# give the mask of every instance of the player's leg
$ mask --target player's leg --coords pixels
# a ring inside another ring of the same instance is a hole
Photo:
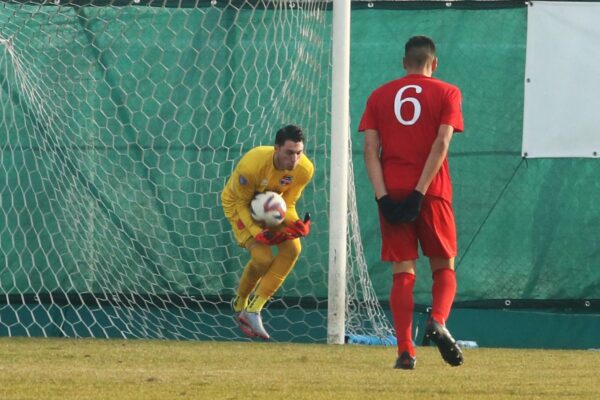
[[[441,324],[445,325],[453,303],[457,287],[454,269],[454,259],[457,252],[455,219],[452,208],[450,203],[440,198],[426,196],[423,203],[420,217],[416,225],[419,238],[424,253],[429,259],[433,279],[432,294],[432,308],[431,317]]]
[[[432,307],[431,318],[427,326],[425,333],[426,337],[436,343],[444,360],[453,366],[460,366],[463,362],[462,352],[445,324],[449,316],[456,291],[456,281],[454,269],[454,258],[448,259],[431,257],[430,262],[433,277],[432,294]]]
[[[251,255],[251,259],[247,263],[241,276],[237,291],[237,295],[233,303],[234,312],[241,312],[248,304],[248,299],[250,295],[254,290],[261,279],[268,271],[274,259],[271,248],[257,243],[253,239],[249,239],[245,246]]]
[[[430,257],[430,264],[433,282],[432,289],[432,302],[431,317],[444,326],[449,316],[456,292],[457,286],[454,268],[454,258],[448,259],[436,257]]]
[[[416,265],[415,261],[418,257],[418,244],[416,232],[413,224],[390,225],[380,215],[380,225],[382,237],[382,248],[381,255],[382,261],[392,261],[392,275],[393,279],[390,294],[390,307],[393,319],[397,342],[397,357],[395,368],[406,369],[413,369],[416,361],[414,344],[412,336],[412,328],[414,304],[413,291],[416,277],[415,272]],[[406,193],[399,191],[390,194],[397,197],[401,197]]]
[[[270,247],[261,245],[254,240],[250,231],[246,229],[244,224],[237,214],[234,209],[228,209],[224,207],[225,214],[232,228],[232,232],[238,244],[247,249],[251,257],[244,269],[236,292],[237,296],[232,300],[232,307],[235,313],[239,313],[247,306],[249,297],[260,279],[268,269],[273,259],[272,252]]]
[[[255,293],[247,308],[242,313],[240,317],[247,323],[258,336],[264,339],[269,339],[269,335],[264,328],[260,314],[266,302],[270,299],[283,283],[285,279],[294,266],[301,252],[301,245],[299,239],[285,241],[278,246],[279,252],[262,278],[255,291]]]
[[[251,233],[247,230],[242,222],[234,211],[224,209],[226,215],[232,227],[232,231],[239,245],[246,248],[251,256],[242,273],[235,297],[232,302],[232,307],[235,313],[235,319],[243,333],[250,337],[259,336],[260,333],[255,332],[245,315],[245,309],[248,304],[248,300],[250,295],[266,272],[269,268],[273,260],[272,250],[269,246],[265,246],[258,243],[254,240]]]
[[[416,264],[414,259],[409,261],[397,262],[393,262],[393,280],[390,292],[390,306],[393,319],[397,342],[397,357],[395,368],[404,369],[414,369],[416,361],[416,354],[412,334],[412,328],[414,305],[414,298],[413,293],[416,277],[415,272]]]
[[[283,283],[285,279],[295,265],[301,251],[301,244],[299,239],[295,239],[286,241],[278,245],[279,253],[273,260],[273,262],[256,289],[255,295],[250,303],[248,307],[248,311],[258,312],[262,309],[266,302],[270,299]]]
[[[243,333],[250,337],[254,337],[258,336],[268,340],[268,334],[265,332],[261,321],[256,321],[252,314],[247,313],[248,298],[269,268],[273,260],[272,252],[270,247],[258,244],[251,238],[246,247],[251,255],[251,259],[247,264],[242,274],[238,288],[237,294],[232,303],[238,324]]]
[[[436,344],[444,360],[455,367],[463,363],[462,352],[445,325],[450,313],[456,292],[456,279],[454,269],[454,258],[457,253],[455,220],[451,204],[443,199],[425,196],[420,216],[416,224],[420,243],[425,255],[429,258],[433,281],[432,290],[432,307],[431,316],[425,331],[425,337]]]

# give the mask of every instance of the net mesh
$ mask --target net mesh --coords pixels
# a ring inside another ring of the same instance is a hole
[[[5,335],[188,338],[239,338],[228,304],[248,255],[235,245],[219,204],[220,192],[239,157],[253,146],[272,144],[274,131],[289,122],[302,126],[308,137],[305,151],[315,164],[317,174],[298,205],[299,212],[311,211],[314,224],[311,235],[304,241],[302,258],[263,315],[274,339],[319,341],[325,339],[328,210],[331,31],[331,5],[326,1],[294,1],[144,2],[54,2],[4,1],[0,7],[0,60],[2,156],[0,171],[6,184],[1,187],[0,236],[2,251],[0,330]],[[377,304],[373,291],[359,287],[368,283],[354,201],[350,240],[357,269],[347,283],[353,296],[367,296],[368,302],[348,300],[350,328],[359,329],[366,304]],[[384,323],[379,312],[374,314],[376,328]]]

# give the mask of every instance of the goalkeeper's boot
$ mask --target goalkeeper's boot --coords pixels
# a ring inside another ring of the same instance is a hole
[[[257,336],[252,330],[250,326],[249,326],[245,323],[239,318],[241,313],[241,311],[237,311],[236,308],[236,302],[238,301],[238,297],[237,296],[232,299],[231,304],[232,309],[234,312],[234,318],[240,329],[246,336],[251,337],[255,337]]]
[[[243,310],[238,317],[239,322],[240,320],[240,325],[243,324],[251,329],[255,336],[257,336],[267,341],[270,337],[264,328],[260,314],[260,312],[248,312],[247,310]]]
[[[252,338],[257,337],[257,335],[252,329],[245,321],[240,318],[240,313],[238,313],[235,317],[238,326],[243,333],[247,336]]]
[[[394,368],[396,369],[400,369],[411,370],[415,368],[416,362],[416,357],[410,356],[410,354],[406,351],[404,351],[397,359]]]
[[[452,366],[459,366],[463,364],[463,356],[460,348],[448,330],[445,325],[439,323],[433,319],[430,319],[425,331],[425,338],[435,343],[443,359]]]

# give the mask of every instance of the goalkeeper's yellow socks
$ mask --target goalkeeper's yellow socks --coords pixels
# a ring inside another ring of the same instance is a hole
[[[249,312],[256,313],[260,312],[266,303],[269,299],[269,297],[266,297],[256,294],[250,302],[247,308],[248,313]]]
[[[233,310],[237,313],[243,311],[241,310],[245,309],[248,304],[248,297],[240,297],[239,295],[234,298],[234,299],[232,303]]]

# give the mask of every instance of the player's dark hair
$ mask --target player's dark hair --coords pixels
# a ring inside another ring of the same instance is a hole
[[[287,125],[279,130],[276,134],[275,141],[275,145],[283,146],[285,142],[289,140],[295,142],[304,142],[304,136],[303,132],[301,128],[295,125]]]
[[[431,59],[435,58],[435,45],[432,39],[426,36],[413,36],[405,43],[405,60],[411,67],[422,67]]]

